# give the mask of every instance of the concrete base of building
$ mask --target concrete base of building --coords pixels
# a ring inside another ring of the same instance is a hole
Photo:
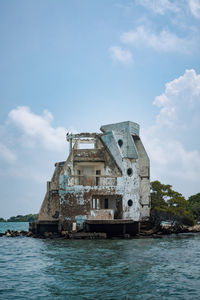
[[[58,233],[59,231],[59,221],[37,221],[35,222],[29,223],[29,231],[33,232],[35,234],[42,234],[46,232],[53,232]]]
[[[123,236],[127,235],[134,236],[140,232],[140,223],[132,220],[119,219],[116,219],[112,220],[89,220],[85,221],[82,232],[93,233],[106,233],[107,237],[118,236]],[[38,234],[43,234],[46,232],[58,233],[58,234],[62,232],[60,231],[66,230],[69,232],[73,232],[71,227],[72,224],[68,224],[68,228],[63,228],[66,227],[65,221],[63,224],[59,221],[35,221],[37,222],[30,223],[29,226],[29,231],[30,231],[37,235]]]
[[[109,236],[123,236],[127,234],[131,236],[133,236],[139,233],[140,231],[140,223],[132,220],[116,219],[112,220],[87,220],[85,223],[85,228],[86,232],[104,232]]]

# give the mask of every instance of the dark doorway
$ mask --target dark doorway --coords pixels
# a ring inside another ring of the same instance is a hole
[[[108,209],[108,201],[107,197],[104,201],[104,208],[107,209]]]

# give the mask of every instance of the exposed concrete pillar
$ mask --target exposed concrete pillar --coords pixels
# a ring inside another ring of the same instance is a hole
[[[98,197],[97,199],[97,207],[98,211],[100,209],[100,205]]]

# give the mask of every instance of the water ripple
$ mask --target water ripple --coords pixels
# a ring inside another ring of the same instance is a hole
[[[4,237],[0,238],[0,299],[35,299],[39,300],[66,299],[74,300],[81,299],[122,299],[126,300],[149,299],[193,299],[199,299],[200,289],[200,235],[178,235],[160,239],[110,240],[44,240],[22,237],[10,238]]]

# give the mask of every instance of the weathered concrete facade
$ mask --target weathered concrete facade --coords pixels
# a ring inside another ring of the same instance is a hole
[[[102,133],[91,133],[67,134],[67,140],[70,146],[70,152],[68,158],[65,162],[60,162],[55,164],[55,170],[51,181],[47,183],[47,191],[39,213],[38,220],[36,226],[39,231],[55,230],[56,225],[59,230],[73,230],[83,228],[88,231],[102,231],[115,233],[119,232],[123,234],[127,232],[131,234],[138,231],[138,226],[139,222],[148,219],[150,211],[150,172],[149,159],[139,136],[139,125],[128,121],[119,123],[102,126],[101,129]]]

